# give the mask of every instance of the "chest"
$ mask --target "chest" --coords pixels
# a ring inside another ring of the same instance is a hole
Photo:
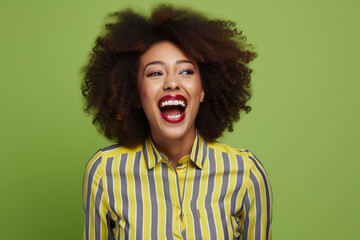
[[[213,166],[206,166],[202,169],[197,168],[189,163],[182,165],[175,169],[162,162],[150,170],[144,171],[141,166],[136,164],[119,166],[117,171],[108,171],[106,175],[106,190],[108,198],[108,208],[112,218],[116,221],[119,234],[141,236],[141,238],[177,238],[191,238],[197,236],[204,239],[211,236],[217,236],[221,239],[225,236],[232,236],[233,228],[236,223],[236,216],[241,207],[242,197],[245,191],[244,184],[244,174],[241,168],[218,164]]]

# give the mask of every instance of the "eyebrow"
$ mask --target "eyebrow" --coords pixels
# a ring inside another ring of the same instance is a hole
[[[157,64],[164,65],[166,64],[162,61],[155,61],[151,62],[145,65],[143,72],[144,73],[146,69],[149,65],[155,65]],[[177,59],[176,64],[188,63],[193,65],[194,67],[195,68],[196,68],[195,64],[191,61],[187,60],[178,60]]]

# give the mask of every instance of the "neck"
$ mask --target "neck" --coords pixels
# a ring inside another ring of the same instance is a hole
[[[194,140],[195,140],[196,134],[195,129],[191,134],[187,134],[183,137],[178,139],[154,139],[153,137],[153,141],[158,151],[159,151],[166,156],[170,163],[176,168],[181,158],[185,156],[190,154],[191,152]]]

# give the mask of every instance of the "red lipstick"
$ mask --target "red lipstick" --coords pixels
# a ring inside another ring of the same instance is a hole
[[[160,99],[158,105],[162,118],[166,121],[170,123],[178,123],[182,121],[185,117],[187,102],[184,96],[180,95],[166,95]]]

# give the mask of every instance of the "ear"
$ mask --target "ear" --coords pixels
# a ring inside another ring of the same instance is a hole
[[[205,94],[203,89],[202,88],[200,95],[200,102],[203,102],[204,100]]]

